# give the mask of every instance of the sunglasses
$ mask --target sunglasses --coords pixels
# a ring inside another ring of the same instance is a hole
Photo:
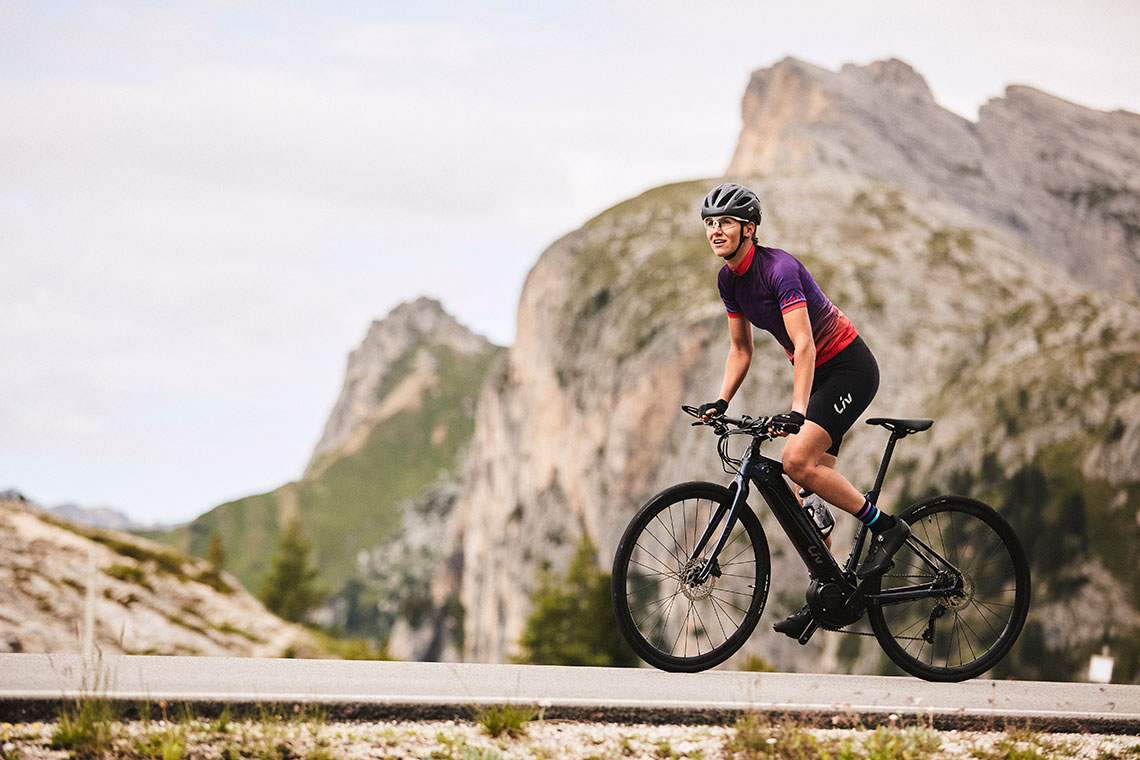
[[[745,221],[734,217],[722,217],[720,218],[705,218],[705,223],[706,229],[711,229],[715,228],[723,230],[737,224],[743,224]]]

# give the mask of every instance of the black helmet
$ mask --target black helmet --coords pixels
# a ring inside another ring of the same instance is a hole
[[[711,190],[704,200],[701,210],[702,219],[714,216],[728,216],[760,225],[762,213],[759,199],[754,192],[740,185],[732,183],[725,183]]]

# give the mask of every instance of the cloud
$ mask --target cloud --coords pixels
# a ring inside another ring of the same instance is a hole
[[[358,344],[371,320],[421,293],[438,297],[467,324],[501,342],[512,340],[515,306],[525,274],[546,245],[613,203],[665,182],[719,174],[730,158],[739,127],[739,102],[751,70],[791,54],[831,67],[898,54],[926,76],[938,98],[963,113],[1003,87],[1011,71],[1063,96],[1098,106],[1140,88],[1129,51],[1137,14],[1128,3],[1094,2],[1073,22],[1065,4],[1049,1],[1028,14],[1016,3],[968,3],[952,12],[894,0],[873,7],[826,2],[777,7],[740,0],[701,5],[669,0],[650,6],[625,0],[552,4],[428,2],[413,4],[249,2],[0,3],[0,264],[5,286],[0,318],[0,478],[48,501],[60,496],[120,504],[133,512],[187,518],[221,499],[276,485],[299,475],[339,389],[346,354]]]

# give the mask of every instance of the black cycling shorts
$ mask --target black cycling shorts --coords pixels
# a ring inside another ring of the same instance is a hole
[[[877,392],[879,383],[879,369],[874,356],[861,337],[857,337],[854,341],[832,358],[815,369],[813,384],[805,419],[816,423],[825,429],[831,438],[832,444],[827,453],[837,456],[844,435],[867,408]]]

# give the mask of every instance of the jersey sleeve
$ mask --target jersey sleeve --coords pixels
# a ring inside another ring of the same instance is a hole
[[[718,287],[720,295],[730,318],[739,318],[743,316],[741,309],[733,294],[730,291],[729,283],[724,274],[723,269],[718,277]]]
[[[785,314],[795,309],[807,306],[807,296],[794,259],[789,256],[772,269],[772,290],[776,295],[781,314]]]

